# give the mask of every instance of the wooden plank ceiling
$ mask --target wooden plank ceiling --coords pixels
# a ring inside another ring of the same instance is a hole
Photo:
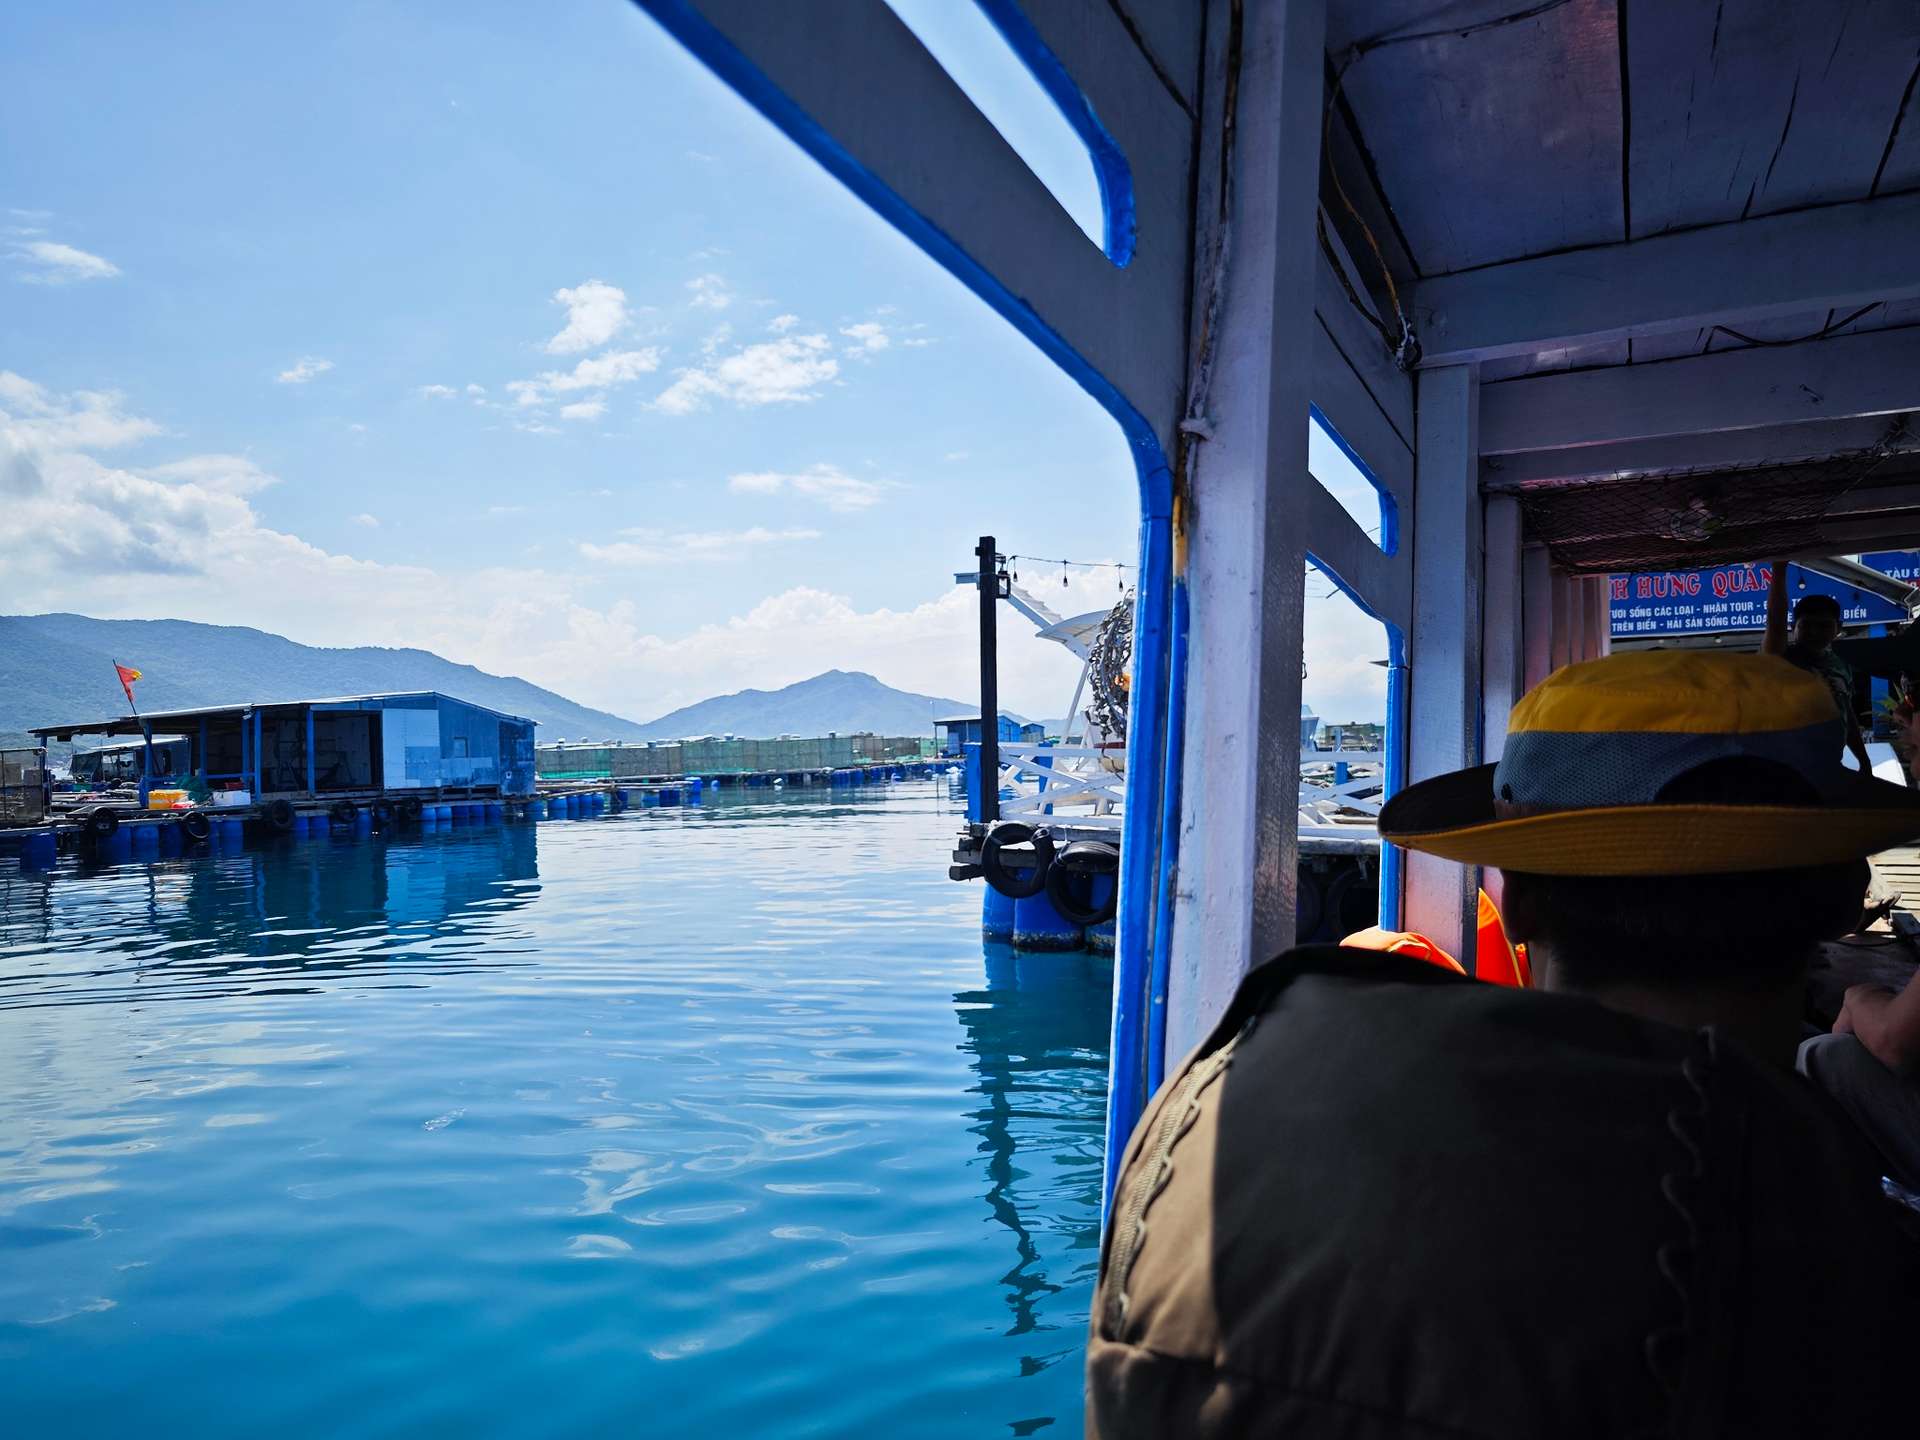
[[[1397,243],[1387,251],[1411,270],[1402,280],[1468,270],[1519,258],[1920,188],[1920,3],[1911,0],[1618,0],[1333,0],[1327,46],[1342,109],[1384,198]],[[1920,323],[1920,305],[1903,301],[1848,319],[1827,311],[1772,317],[1727,330],[1698,330],[1488,361],[1482,379],[1665,359],[1749,344]]]

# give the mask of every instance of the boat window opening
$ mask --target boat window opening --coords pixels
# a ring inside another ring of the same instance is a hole
[[[1397,507],[1393,496],[1317,406],[1310,408],[1309,441],[1309,472],[1385,553],[1392,556],[1397,550]]]
[[[1133,256],[1134,214],[1131,175],[1124,156],[1058,59],[1039,40],[1017,6],[996,0],[886,0],[890,7],[997,131],[1086,236],[1116,265],[1124,266]]]
[[[1386,899],[1396,884],[1388,852],[1377,837],[1377,815],[1396,778],[1393,691],[1401,673],[1391,663],[1397,649],[1389,627],[1368,611],[1330,568],[1310,556],[1304,575],[1296,942],[1334,942],[1377,923],[1395,908]]]

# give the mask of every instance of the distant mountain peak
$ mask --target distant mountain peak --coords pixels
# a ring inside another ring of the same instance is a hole
[[[932,736],[934,719],[969,710],[968,702],[898,690],[866,672],[831,669],[774,690],[746,689],[680,708],[642,726],[648,739],[678,739],[707,734],[731,734],[745,738],[771,738],[783,735],[847,734],[868,731],[887,735]]]

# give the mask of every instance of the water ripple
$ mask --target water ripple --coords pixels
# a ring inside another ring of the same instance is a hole
[[[0,1401],[18,1433],[406,1433],[971,1436],[1079,1426],[1078,1360],[1096,1252],[1109,972],[1088,959],[981,953],[976,891],[943,878],[958,801],[943,782],[799,792],[536,826],[459,827],[392,842],[344,837],[49,876],[0,863]]]

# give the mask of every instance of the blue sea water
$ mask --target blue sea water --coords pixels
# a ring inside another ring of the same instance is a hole
[[[1110,966],[1099,959],[982,952],[977,891],[943,875],[959,806],[942,780],[857,789],[725,792],[698,807],[404,836],[318,839],[99,869],[0,870],[0,1421],[6,1435],[985,1436],[1077,1432],[1084,1323],[1095,1265]]]

